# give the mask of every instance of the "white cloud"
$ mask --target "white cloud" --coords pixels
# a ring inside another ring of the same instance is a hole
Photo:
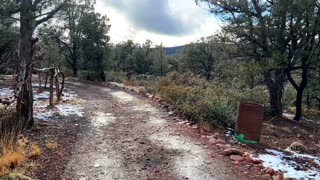
[[[143,43],[147,38],[154,42],[154,44],[158,44],[162,43],[167,47],[171,46],[182,45],[199,39],[204,36],[208,36],[213,34],[220,29],[218,22],[214,17],[209,15],[208,11],[196,5],[194,0],[156,0],[163,2],[159,3],[151,3],[155,0],[139,0],[139,6],[137,6],[137,0],[97,0],[96,11],[104,15],[106,15],[110,18],[111,28],[109,35],[111,36],[111,42],[117,43],[131,38],[134,42]],[[154,4],[160,7],[153,7]],[[142,5],[141,3],[147,3],[146,5]]]

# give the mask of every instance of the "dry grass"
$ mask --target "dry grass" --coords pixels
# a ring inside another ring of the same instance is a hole
[[[22,148],[18,148],[14,150],[9,150],[3,149],[2,151],[2,155],[0,159],[0,175],[4,175],[10,172],[10,170],[15,168],[23,164],[27,160],[25,150]]]
[[[146,92],[145,88],[139,87],[138,92],[140,95],[145,95],[146,93]]]
[[[30,156],[28,157],[33,158],[40,156],[41,152],[41,151],[38,145],[33,144],[31,145],[31,149]]]
[[[16,113],[13,111],[0,111],[0,180],[2,176],[7,175],[13,172],[18,173],[24,173],[27,165],[27,161],[30,156],[38,154],[37,150],[34,145],[30,145],[29,141],[22,135],[24,131],[24,123],[17,122]]]
[[[51,150],[53,150],[57,148],[58,147],[58,143],[56,142],[50,142],[46,144],[46,147]]]
[[[124,80],[123,83],[125,86],[135,86],[135,83],[131,80]]]

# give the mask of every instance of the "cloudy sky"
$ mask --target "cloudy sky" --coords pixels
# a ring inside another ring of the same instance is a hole
[[[111,37],[111,42],[117,43],[131,38],[134,42],[143,43],[147,38],[154,42],[154,44],[158,44],[162,43],[167,47],[171,46],[182,45],[199,39],[204,36],[208,36],[213,34],[221,28],[217,20],[205,10],[206,6],[200,7],[196,5],[194,0],[97,0],[96,9],[101,14],[106,15],[110,18],[111,26],[111,30],[109,34]]]

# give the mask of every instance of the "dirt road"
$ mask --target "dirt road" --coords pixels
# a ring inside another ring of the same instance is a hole
[[[78,179],[82,180],[93,179],[109,180],[110,179],[137,179],[141,180],[148,179],[200,179],[198,180],[213,179],[244,179],[232,173],[230,162],[223,161],[221,157],[212,157],[208,155],[208,147],[196,139],[179,132],[183,131],[183,127],[176,122],[167,118],[168,113],[154,106],[149,102],[126,92],[109,88],[101,85],[85,84],[75,82],[69,85],[77,94],[85,100],[84,106],[86,114],[89,116],[90,124],[84,133],[80,135],[79,139],[75,146],[73,154],[62,177],[65,179]]]

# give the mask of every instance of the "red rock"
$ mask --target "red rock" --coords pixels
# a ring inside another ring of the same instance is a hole
[[[231,146],[219,143],[215,145],[218,146],[216,147],[223,149],[229,148]]]
[[[237,155],[231,155],[229,158],[234,161],[239,161],[240,162],[244,160],[244,157]]]
[[[235,155],[242,154],[244,153],[240,150],[235,148],[229,148],[225,149],[222,153],[222,155],[226,156]]]
[[[245,159],[247,162],[252,163],[253,161],[253,159],[251,157],[247,156],[246,155]]]
[[[241,162],[238,161],[234,161],[233,164],[237,165]]]
[[[278,174],[278,180],[283,180],[284,178],[284,174],[280,172]]]
[[[256,167],[256,168],[261,170],[262,169],[265,167],[261,164],[257,164],[253,166]]]
[[[262,164],[264,162],[262,160],[258,159],[253,159],[253,163],[256,164]]]
[[[258,179],[262,180],[272,180],[270,175],[269,174],[265,174],[261,176],[262,177]]]
[[[275,174],[275,171],[271,168],[267,168],[265,172],[268,174],[272,175],[271,176]]]

